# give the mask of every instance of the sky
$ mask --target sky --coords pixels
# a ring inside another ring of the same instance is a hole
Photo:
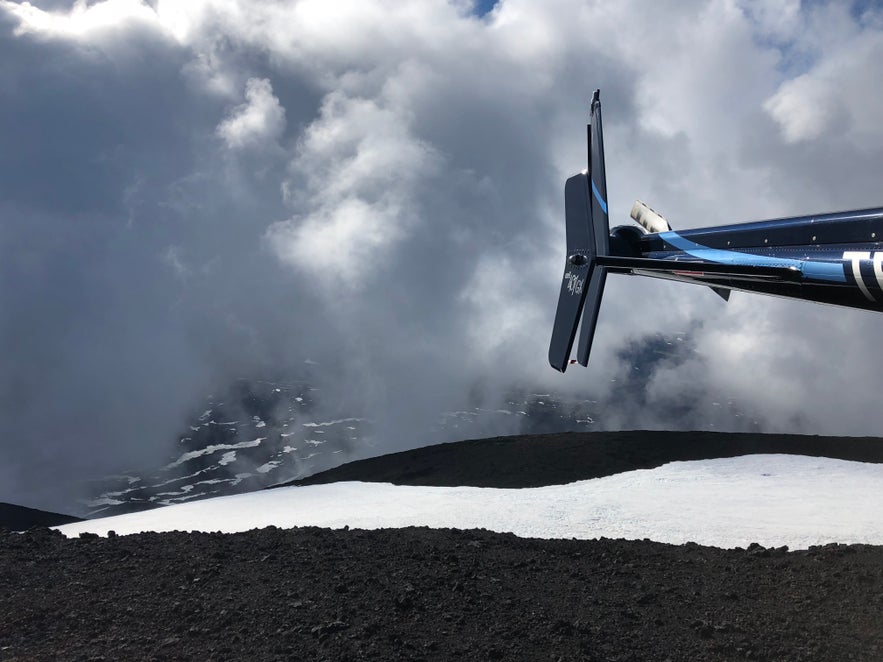
[[[747,547],[752,543],[795,549],[830,543],[882,544],[883,534],[879,513],[883,503],[883,465],[813,457],[772,454],[669,463],[654,469],[633,471],[562,485],[517,489],[405,486],[382,483],[349,482],[282,488],[203,500],[134,513],[80,522],[57,527],[70,538],[86,531],[106,536],[109,530],[121,535],[150,531],[241,532],[272,525],[284,528],[300,526],[370,529],[427,526],[435,528],[484,529],[535,538],[593,539],[600,538],[648,539],[671,544],[695,543],[726,548]]]
[[[883,205],[880,183],[883,161],[883,11],[871,3],[715,0],[640,2],[405,0],[274,1],[204,0],[0,1],[0,499],[40,506],[52,499],[28,496],[36,484],[54,489],[62,476],[83,477],[164,458],[188,414],[214,389],[234,378],[294,374],[309,360],[328,407],[370,412],[381,448],[395,450],[430,443],[426,428],[439,411],[465,408],[477,395],[491,404],[513,386],[603,401],[606,429],[663,427],[739,429],[734,410],[766,430],[877,436],[883,417],[875,396],[883,380],[877,349],[883,316],[737,293],[726,304],[704,288],[635,278],[609,278],[590,367],[557,374],[545,360],[564,256],[563,181],[585,166],[585,125],[591,92],[602,89],[610,218],[623,224],[636,197],[663,213],[676,229]],[[661,338],[684,343],[690,350],[648,366],[635,383],[636,359]]]

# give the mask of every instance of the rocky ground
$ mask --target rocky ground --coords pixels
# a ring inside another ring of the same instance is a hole
[[[70,539],[48,529],[0,536],[0,658],[7,660],[194,660],[198,659],[313,660],[883,660],[883,547],[831,546],[791,552],[780,549],[723,550],[695,545],[674,546],[646,541],[543,541],[487,532],[417,529],[374,531],[273,528],[232,535],[180,533]]]
[[[883,660],[883,547],[831,545],[796,551],[755,547],[734,550],[622,540],[571,541],[523,539],[508,534],[415,528],[377,531],[302,529],[283,530],[272,528],[237,534],[174,533],[68,539],[46,528],[0,533],[0,660],[246,659],[271,660]],[[761,452],[797,452],[880,462],[880,440],[844,440],[746,435],[680,435],[680,444],[658,435],[613,433],[607,438],[573,435],[495,439],[444,445],[342,467],[316,481],[356,477],[414,484],[465,484],[493,481],[510,486],[567,481],[587,472],[602,475],[665,461]]]

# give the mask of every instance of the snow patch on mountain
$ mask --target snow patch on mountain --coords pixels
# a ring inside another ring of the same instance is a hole
[[[833,542],[883,545],[883,465],[825,458],[788,455],[749,455],[740,457],[669,463],[651,470],[640,470],[562,485],[524,489],[398,486],[385,483],[349,482],[275,489],[217,498],[62,526],[57,528],[71,538],[85,531],[106,535],[111,529],[119,534],[153,531],[190,530],[236,532],[273,525],[285,528],[295,526],[348,527],[369,529],[420,526],[467,529],[481,528],[535,538],[645,538],[678,545],[687,542],[730,548],[757,542],[765,546],[800,548]]]
[[[165,467],[168,469],[178,466],[188,461],[204,455],[212,454],[222,450],[247,448],[258,446],[267,437],[260,437],[250,441],[246,441],[233,444],[220,444],[210,445],[202,449],[188,452],[183,454],[176,460]]]

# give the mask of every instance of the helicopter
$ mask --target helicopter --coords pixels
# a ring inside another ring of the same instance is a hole
[[[646,276],[707,286],[726,301],[733,290],[750,292],[883,312],[883,208],[877,208],[790,217],[677,231],[673,230],[667,219],[641,201],[634,202],[630,215],[636,224],[609,228],[600,91],[595,89],[591,102],[587,138],[588,168],[565,181],[566,260],[548,355],[551,366],[563,373],[571,363],[587,366],[608,273]],[[578,328],[577,358],[570,359]]]

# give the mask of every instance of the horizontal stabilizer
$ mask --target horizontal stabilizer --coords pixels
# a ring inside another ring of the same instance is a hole
[[[730,277],[741,280],[771,280],[795,282],[802,280],[802,273],[798,268],[788,265],[779,266],[740,264],[727,264],[699,261],[670,260],[616,256],[599,256],[596,261],[600,265],[615,273],[641,272],[650,275],[655,272],[701,279],[705,274],[709,277],[722,278]]]

